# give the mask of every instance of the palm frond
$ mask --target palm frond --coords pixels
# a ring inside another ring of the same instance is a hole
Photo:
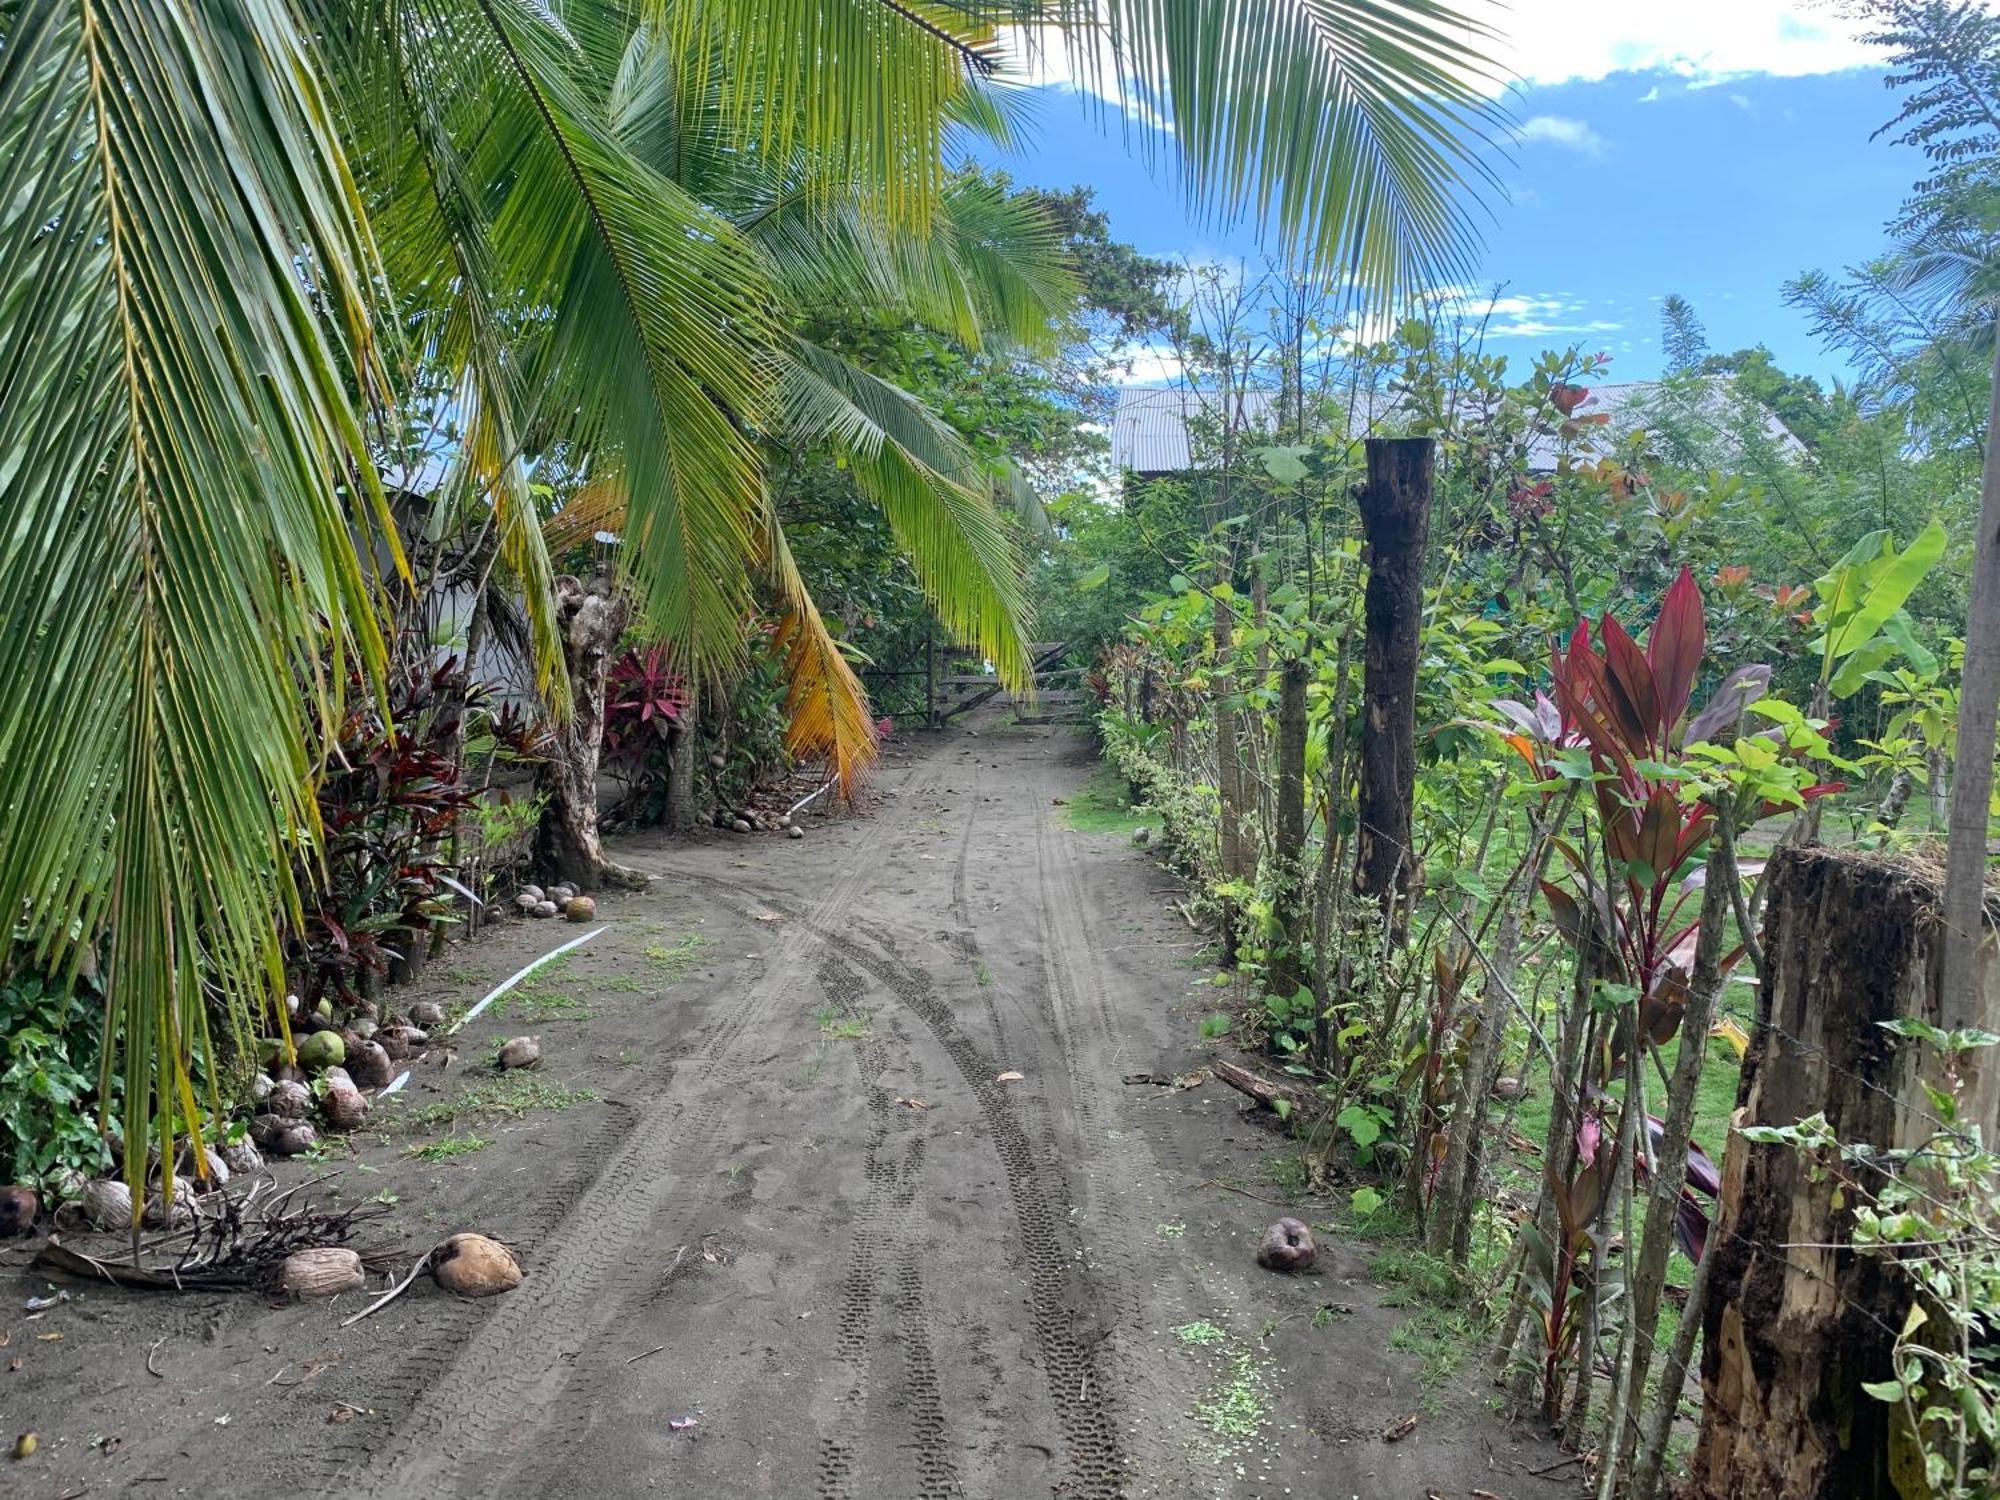
[[[19,914],[40,961],[60,964],[109,929],[106,1079],[122,1078],[127,1174],[142,1187],[147,1141],[199,1126],[195,1088],[216,1082],[207,1026],[212,995],[240,1038],[282,991],[272,906],[297,908],[287,872],[299,843],[315,835],[310,732],[330,724],[343,659],[356,653],[380,682],[375,586],[355,543],[400,568],[402,560],[354,413],[358,389],[384,386],[373,341],[379,266],[294,17],[277,0],[81,1],[17,9],[0,61],[0,360],[0,453],[9,519],[0,543],[0,815],[0,909]]]
[[[779,663],[785,685],[786,747],[794,760],[821,760],[839,781],[843,796],[851,799],[879,750],[865,690],[824,622],[803,581],[775,515],[767,526],[767,569],[783,606],[770,646]]]
[[[880,507],[939,621],[958,639],[983,651],[1009,686],[1024,689],[1031,680],[1025,588],[1018,549],[991,496],[992,475],[949,427],[900,389],[825,350],[800,339],[784,378],[787,430],[800,440],[829,442],[846,454],[860,490]]]

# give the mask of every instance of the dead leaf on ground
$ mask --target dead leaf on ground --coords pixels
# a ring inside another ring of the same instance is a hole
[[[995,1081],[1004,1084],[1024,1081],[1024,1076],[1021,1072],[1009,1070],[999,1074]]]
[[[914,1110],[928,1110],[934,1107],[931,1103],[920,1098],[912,1097],[899,1097],[895,1100],[895,1104]]]
[[[1389,1424],[1382,1434],[1382,1438],[1385,1442],[1394,1443],[1407,1437],[1416,1429],[1419,1420],[1418,1413],[1411,1413]]]
[[[1185,1074],[1176,1076],[1173,1081],[1173,1086],[1178,1089],[1185,1090],[1198,1087],[1207,1081],[1209,1075],[1206,1069],[1197,1069]]]
[[[1483,1489],[1474,1489],[1469,1492],[1469,1500],[1503,1500],[1500,1496],[1494,1492]]]
[[[682,1431],[694,1428],[699,1425],[699,1416],[691,1415],[686,1417],[669,1419],[668,1426],[670,1431]]]
[[[758,911],[753,919],[761,923],[774,923],[781,920],[781,915],[775,911]]]
[[[62,1332],[58,1331],[49,1333],[40,1334],[36,1336],[38,1341],[47,1342],[61,1341],[64,1336]]]
[[[733,1253],[722,1240],[712,1234],[702,1238],[702,1256],[704,1261],[711,1264],[728,1265],[734,1261]]]

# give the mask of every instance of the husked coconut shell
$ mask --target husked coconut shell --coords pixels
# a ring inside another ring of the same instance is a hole
[[[351,1055],[357,1042],[372,1039],[380,1027],[376,1018],[363,1016],[356,1019],[350,1027],[351,1037],[347,1039],[348,1049]]]
[[[552,900],[544,900],[536,905],[532,916],[544,919],[556,917],[558,910],[557,904]]]
[[[567,882],[563,882],[547,889],[545,899],[555,902],[559,906],[566,902],[578,893],[574,885]]]
[[[436,1282],[447,1290],[467,1296],[480,1297],[498,1294],[514,1289],[522,1281],[522,1271],[512,1253],[502,1244],[485,1236],[472,1233],[461,1233],[452,1236],[433,1252],[431,1271]]]
[[[205,1170],[207,1187],[218,1187],[227,1183],[231,1174],[229,1167],[215,1148],[205,1145],[197,1147],[191,1145],[182,1152],[177,1169],[190,1177],[201,1177],[201,1173],[197,1168],[197,1156]]]
[[[294,1064],[284,1063],[277,1063],[266,1069],[274,1081],[281,1083],[287,1082],[304,1083],[306,1076],[303,1070]]]
[[[1491,1092],[1492,1097],[1505,1101],[1521,1099],[1526,1091],[1523,1081],[1517,1077],[1503,1076],[1495,1079]]]
[[[386,1026],[377,1032],[373,1040],[393,1062],[407,1058],[410,1053],[410,1046],[403,1034],[403,1028],[396,1026]]]
[[[794,824],[787,827],[786,832],[787,838],[796,840],[797,839],[804,839],[805,833],[803,828]]]
[[[321,1073],[319,1081],[322,1089],[342,1088],[353,1089],[357,1087],[353,1078],[344,1066],[328,1067]]]
[[[1274,1222],[1264,1233],[1257,1254],[1258,1263],[1272,1270],[1290,1272],[1303,1270],[1310,1267],[1316,1257],[1316,1246],[1309,1227],[1295,1218],[1286,1217]]]
[[[752,831],[751,826],[748,821],[738,817],[731,825],[734,832],[741,833],[748,833]]]
[[[290,1157],[304,1154],[316,1148],[319,1143],[319,1138],[313,1126],[304,1122],[285,1122],[284,1127],[276,1132],[268,1144],[274,1154]]]
[[[39,1211],[39,1198],[33,1190],[24,1186],[15,1185],[0,1188],[0,1237],[6,1237],[31,1234]]]
[[[323,1115],[334,1129],[344,1132],[358,1129],[365,1123],[368,1112],[367,1102],[359,1090],[351,1086],[337,1087],[327,1089],[321,1101]]]
[[[274,1086],[274,1081],[270,1075],[264,1072],[260,1072],[253,1077],[250,1093],[253,1101],[260,1104],[267,1100]]]
[[[309,1112],[312,1102],[311,1092],[303,1083],[292,1081],[277,1082],[264,1102],[264,1113],[288,1119],[303,1119]]]
[[[525,891],[515,897],[514,902],[516,909],[524,915],[533,916],[543,897]]]
[[[105,1231],[127,1231],[133,1224],[132,1196],[127,1183],[110,1179],[100,1179],[89,1182],[81,1193],[80,1204],[85,1217],[95,1228]]]
[[[264,1166],[263,1156],[249,1139],[227,1142],[220,1149],[220,1156],[232,1174],[239,1176],[249,1175],[262,1170]]]
[[[579,923],[591,920],[596,914],[596,903],[591,897],[579,895],[568,899],[563,911],[569,921]]]
[[[498,1054],[498,1065],[504,1070],[533,1068],[539,1064],[541,1055],[538,1038],[526,1036],[512,1038],[504,1043]]]
[[[544,890],[540,885],[530,884],[520,887],[519,896],[530,898],[537,903],[546,898]]]
[[[367,1089],[377,1089],[387,1086],[393,1075],[393,1065],[385,1049],[373,1040],[361,1042],[350,1054],[347,1069],[357,1085]]]
[[[434,1028],[444,1023],[446,1018],[444,1007],[435,1001],[418,1001],[409,1006],[409,1020],[420,1027]]]
[[[193,1222],[198,1188],[192,1180],[176,1176],[172,1180],[171,1202],[168,1201],[163,1185],[150,1192],[144,1211],[144,1221],[148,1226],[181,1227]]]
[[[724,770],[727,765],[726,757],[719,753],[712,753],[708,758],[708,762],[711,768],[717,770]]]
[[[295,1251],[280,1264],[277,1282],[283,1291],[302,1299],[323,1298],[361,1289],[365,1283],[364,1267],[359,1254],[351,1249],[336,1247],[319,1247]]]

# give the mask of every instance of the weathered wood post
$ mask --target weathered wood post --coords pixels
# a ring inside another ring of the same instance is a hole
[[[1415,771],[1415,688],[1423,610],[1423,583],[1433,482],[1434,441],[1427,438],[1371,438],[1366,441],[1367,481],[1358,498],[1368,552],[1369,573],[1366,585],[1362,733],[1359,758],[1357,857],[1354,880],[1357,893],[1394,912],[1399,927],[1406,918],[1408,893],[1415,877],[1411,822]]]
[[[1898,1500],[1891,1478],[1893,1409],[1860,1389],[1891,1374],[1890,1353],[1913,1293],[1883,1258],[1847,1250],[1851,1214],[1834,1206],[1835,1182],[1791,1147],[1750,1144],[1732,1133],[1725,1158],[1718,1225],[1710,1237],[1702,1362],[1703,1414],[1689,1494],[1701,1500],[1768,1494],[1794,1500]],[[1823,1111],[1838,1141],[1890,1148],[1918,1146],[1934,1134],[1919,1077],[1929,1060],[1879,1024],[1905,1016],[1940,1022],[1944,935],[1936,871],[1897,857],[1791,846],[1774,855],[1764,937],[1765,966],[1755,1036],[1743,1070],[1738,1115],[1744,1125],[1790,1125]],[[1966,1102],[1991,1139],[2000,1115],[1990,1094]],[[1997,981],[1989,963],[1981,983]]]

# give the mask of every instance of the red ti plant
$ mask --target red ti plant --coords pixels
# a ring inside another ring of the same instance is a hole
[[[1552,1243],[1537,1230],[1528,1240],[1545,1321],[1545,1400],[1559,1401],[1559,1370],[1582,1325],[1574,1301],[1591,1297],[1582,1261],[1601,1269],[1591,1226],[1609,1197],[1622,1144],[1605,1140],[1606,1088],[1639,1049],[1666,1044],[1681,1026],[1690,992],[1689,956],[1698,922],[1684,911],[1694,888],[1687,874],[1700,865],[1716,828],[1716,811],[1700,793],[1695,768],[1681,765],[1682,747],[1719,735],[1768,682],[1768,667],[1743,668],[1724,681],[1707,710],[1686,718],[1707,643],[1701,597],[1685,567],[1668,591],[1644,647],[1608,612],[1593,631],[1585,620],[1551,654],[1551,697],[1501,707],[1520,733],[1507,737],[1547,786],[1564,777],[1586,780],[1593,806],[1594,843],[1554,842],[1570,869],[1572,886],[1544,880],[1541,889],[1557,926],[1575,951],[1593,1002],[1591,1045],[1574,1080],[1577,1164],[1571,1172],[1552,1159],[1546,1166],[1560,1232]],[[1674,1226],[1686,1253],[1698,1258],[1706,1243],[1707,1215],[1685,1187]],[[1696,1148],[1689,1151],[1687,1183],[1712,1196],[1720,1189],[1713,1162]],[[1643,1177],[1665,1127],[1643,1115],[1648,1148],[1630,1150],[1632,1170]],[[1741,951],[1722,960],[1725,972]]]

